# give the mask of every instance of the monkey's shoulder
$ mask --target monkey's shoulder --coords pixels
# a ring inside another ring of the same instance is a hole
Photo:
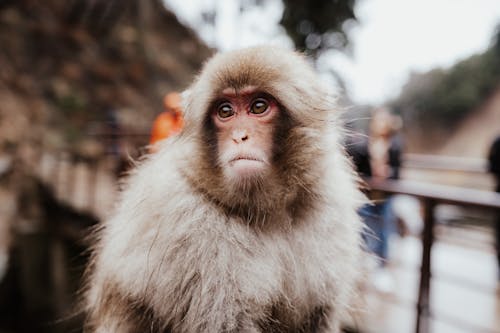
[[[159,226],[163,229],[178,226],[195,218],[197,213],[204,210],[199,196],[194,193],[176,165],[168,160],[156,160],[148,161],[139,167],[131,176],[126,185],[112,219],[107,222],[110,226],[126,223],[128,229],[135,229],[136,236],[143,235],[144,231]]]

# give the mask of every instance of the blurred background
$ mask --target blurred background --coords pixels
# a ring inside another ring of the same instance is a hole
[[[107,217],[119,191],[119,178],[147,151],[155,118],[169,107],[165,95],[185,90],[208,57],[213,53],[267,42],[303,51],[328,87],[336,93],[349,131],[345,146],[355,160],[364,153],[372,158],[369,175],[376,180],[393,179],[397,187],[371,187],[370,198],[391,203],[395,223],[387,234],[382,264],[376,262],[363,289],[363,311],[353,317],[348,329],[358,332],[411,332],[416,330],[423,276],[430,275],[421,268],[432,245],[430,260],[424,267],[432,267],[429,304],[423,311],[427,323],[416,331],[447,332],[500,332],[499,264],[495,247],[495,226],[498,234],[500,198],[498,194],[500,143],[492,144],[500,134],[500,3],[496,0],[230,0],[0,0],[0,332],[80,332],[83,318],[77,310],[78,291],[88,254],[88,229]],[[381,109],[390,116],[390,130],[377,139],[372,116]],[[376,157],[387,160],[394,161],[373,170]],[[432,238],[421,237],[424,227],[431,225]],[[390,177],[388,169],[398,171]]]

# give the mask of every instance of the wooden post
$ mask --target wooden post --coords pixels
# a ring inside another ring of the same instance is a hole
[[[430,314],[430,309],[429,305],[431,270],[431,252],[433,241],[433,230],[435,221],[434,218],[434,209],[436,205],[436,201],[427,197],[423,202],[424,206],[424,229],[422,235],[422,257],[421,272],[417,308],[416,329],[416,333],[428,333],[430,330],[429,324]]]
[[[98,160],[93,158],[89,158],[87,165],[88,178],[88,182],[87,207],[88,211],[95,213],[97,212],[97,203],[96,199],[98,195],[98,188],[97,184],[99,168],[99,164]]]

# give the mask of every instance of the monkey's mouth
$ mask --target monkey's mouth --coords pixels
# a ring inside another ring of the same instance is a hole
[[[250,176],[259,173],[264,169],[266,164],[264,160],[254,156],[240,155],[233,158],[229,161],[229,165],[233,171],[239,176]]]
[[[261,159],[251,156],[238,156],[228,161],[231,163],[233,163],[239,161],[254,161],[263,163],[265,162]]]

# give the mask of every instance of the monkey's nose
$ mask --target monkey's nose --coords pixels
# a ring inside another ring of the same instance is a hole
[[[245,131],[237,131],[233,132],[232,138],[235,143],[240,143],[244,141],[248,140],[249,137],[247,132]]]

